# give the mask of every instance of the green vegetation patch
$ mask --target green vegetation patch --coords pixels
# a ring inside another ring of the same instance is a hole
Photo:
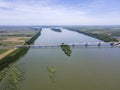
[[[56,68],[55,67],[51,65],[52,66],[47,66],[47,70],[51,73],[55,73],[56,72]]]
[[[13,52],[7,56],[5,57],[1,60],[0,61],[0,70],[4,69],[4,67],[6,67],[11,63],[12,63],[16,61],[20,58],[26,54],[29,49],[30,48],[21,48],[17,49]]]
[[[7,51],[9,49],[0,49],[0,54],[1,54]]]
[[[61,48],[67,56],[71,56],[72,51],[71,50],[69,45],[65,45],[63,44],[62,43]]]
[[[21,83],[24,79],[24,71],[25,73],[24,68],[24,64],[20,63],[21,64],[14,63],[10,65],[8,65],[10,66],[4,69],[5,70],[0,71],[0,81],[2,82],[1,85],[0,90],[20,90]]]
[[[62,32],[61,29],[53,28],[50,29],[56,32]]]
[[[1,60],[0,61],[0,70],[2,70],[3,69],[11,63],[16,61],[20,58],[26,54],[29,49],[29,47],[27,48],[20,48],[16,49],[16,50],[5,57]],[[39,36],[40,34],[40,30],[39,32],[26,42],[25,44],[30,44],[34,42]]]
[[[85,26],[87,27],[82,27],[79,26],[75,27],[64,27],[69,30],[79,32],[77,33],[82,33],[89,36],[93,37],[106,42],[118,42],[118,39],[113,37],[118,36],[120,36],[120,29],[113,29],[113,28],[109,26],[110,27],[102,27],[104,26],[99,27],[101,26],[97,27],[93,26],[89,27]]]

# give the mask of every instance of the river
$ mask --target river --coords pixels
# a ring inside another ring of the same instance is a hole
[[[25,71],[24,75],[24,79],[21,86],[21,90],[120,90],[120,63],[119,54],[120,48],[89,48],[82,47],[84,48],[72,48],[72,52],[71,56],[67,56],[62,50],[61,48],[57,48],[37,49],[30,49],[27,54],[18,61],[15,63],[19,64],[24,63],[24,67]],[[64,29],[62,29],[62,32],[57,32],[53,31],[48,28],[43,28],[41,35],[35,42],[34,44],[37,45],[46,45],[66,43],[70,43],[91,42],[102,42],[102,41],[82,34]],[[54,72],[50,72],[47,67],[52,67],[56,71]]]

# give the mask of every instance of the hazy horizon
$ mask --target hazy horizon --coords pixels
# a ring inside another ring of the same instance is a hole
[[[54,26],[56,27],[59,26],[57,27],[61,26],[59,27],[66,26],[84,26],[82,27],[87,26],[85,27],[90,26],[92,27],[93,26],[93,27],[98,26],[99,28],[99,26],[103,27],[101,26],[105,27],[103,26],[109,26],[107,27],[111,26],[115,27],[113,26],[118,27],[120,27],[120,25],[4,25],[0,25],[2,27],[10,27],[8,26],[13,27],[11,26],[15,27],[14,26],[18,27],[16,26],[20,27],[18,26],[23,27],[21,26],[25,27],[24,26],[26,27],[29,26],[27,27],[32,26],[37,26],[35,27],[39,26],[37,27],[43,27],[48,26],[49,28],[49,26],[53,27],[51,26],[55,27]]]

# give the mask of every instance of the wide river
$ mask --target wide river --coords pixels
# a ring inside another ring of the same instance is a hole
[[[24,67],[25,71],[24,75],[24,79],[21,86],[21,90],[120,90],[120,53],[119,55],[120,48],[93,48],[89,47],[87,48],[83,47],[81,48],[71,48],[72,52],[71,56],[67,56],[62,50],[61,48],[33,49],[31,48],[26,55],[19,60],[17,62],[18,65],[24,63]],[[37,45],[46,45],[61,44],[62,42],[67,43],[71,43],[90,42],[99,42],[100,40],[91,37],[75,32],[64,29],[62,29],[62,32],[57,32],[53,31],[48,28],[43,28],[41,35],[35,42],[34,44]],[[50,72],[47,67],[52,67],[56,71],[54,72]]]

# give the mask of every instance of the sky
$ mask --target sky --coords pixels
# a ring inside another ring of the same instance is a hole
[[[0,0],[0,25],[120,25],[120,0]]]

